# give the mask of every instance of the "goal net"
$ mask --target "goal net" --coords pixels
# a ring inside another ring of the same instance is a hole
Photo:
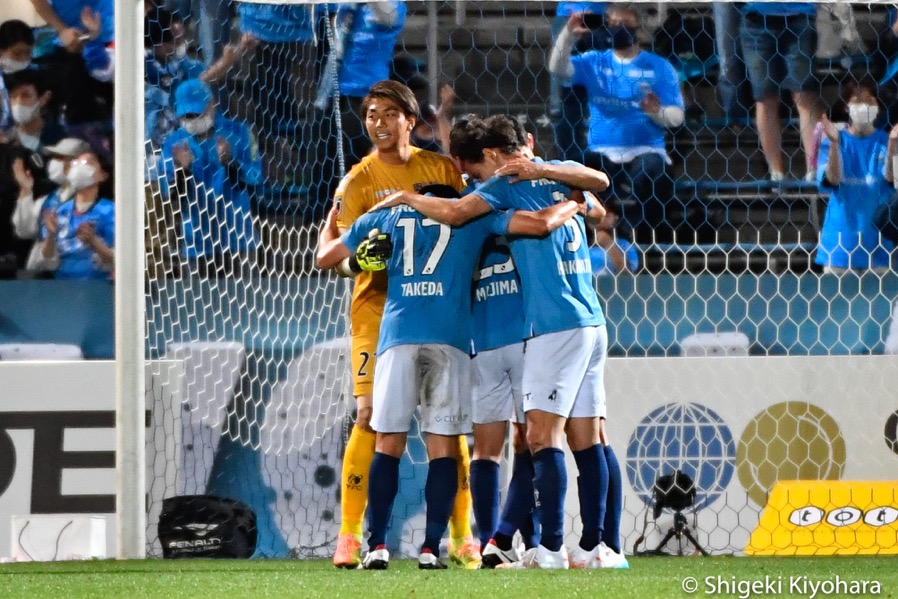
[[[681,521],[710,553],[831,552],[834,544],[858,553],[896,547],[898,435],[894,382],[898,380],[898,281],[891,264],[892,245],[871,223],[890,199],[890,182],[871,186],[862,209],[846,204],[845,188],[883,177],[898,88],[894,10],[882,4],[813,4],[790,15],[747,12],[735,3],[637,3],[636,44],[670,64],[656,73],[639,65],[647,87],[601,90],[581,74],[579,86],[549,72],[549,56],[571,13],[587,11],[573,56],[620,47],[621,27],[608,26],[605,3],[446,1],[338,5],[310,2],[170,2],[148,14],[146,28],[147,357],[185,361],[179,429],[155,432],[178,456],[148,480],[152,497],[206,493],[243,500],[257,512],[260,556],[330,557],[339,531],[341,462],[354,407],[349,377],[347,309],[352,283],[313,266],[317,232],[340,178],[370,148],[358,117],[359,81],[379,71],[412,87],[423,107],[415,142],[439,151],[440,120],[468,114],[512,114],[534,132],[537,155],[596,163],[615,177],[605,202],[617,217],[596,230],[594,269],[610,332],[608,431],[624,468],[624,548],[669,552],[697,550],[680,536],[661,542]],[[391,527],[390,548],[414,556],[423,533],[426,455],[418,433],[410,435]],[[653,113],[664,143],[647,148],[604,140],[632,114]],[[678,470],[694,483],[695,493],[681,508],[657,482]],[[784,31],[767,64],[745,52],[777,26]],[[842,146],[841,185],[832,185],[831,147],[847,138],[879,141]],[[383,42],[394,50],[349,63],[352,46]],[[579,523],[574,485],[568,492],[566,533],[575,536]],[[805,78],[786,69],[787,58],[809,66]],[[745,69],[770,68],[765,80],[751,80]],[[870,130],[852,128],[877,106]],[[605,131],[589,133],[597,118],[610,118]],[[818,125],[825,114],[835,126]]]

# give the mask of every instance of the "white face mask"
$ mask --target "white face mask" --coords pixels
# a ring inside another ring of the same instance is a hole
[[[72,161],[69,171],[66,178],[73,190],[78,191],[92,186],[96,184],[94,179],[96,174],[96,168],[92,165],[83,160],[81,161]]]
[[[66,182],[65,165],[64,161],[58,158],[54,158],[49,161],[47,168],[47,173],[50,180],[58,185],[61,185]]]
[[[12,117],[16,124],[25,124],[31,122],[39,112],[40,108],[40,102],[33,105],[17,104],[11,104],[10,110]]]
[[[205,114],[201,116],[193,119],[183,118],[181,122],[185,130],[191,135],[201,135],[207,133],[212,127],[214,123],[214,117]]]
[[[27,69],[30,65],[30,61],[19,61],[5,57],[0,57],[0,69],[5,74],[13,74]]]
[[[852,123],[859,126],[872,125],[878,116],[879,109],[877,105],[871,105],[863,103],[850,103],[848,106],[849,118]]]

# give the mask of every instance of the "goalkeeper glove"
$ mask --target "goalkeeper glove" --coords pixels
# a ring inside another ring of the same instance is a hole
[[[379,229],[372,229],[369,234],[367,239],[363,241],[358,247],[355,253],[354,260],[350,260],[350,267],[355,271],[354,265],[358,265],[358,272],[365,271],[370,272],[384,270],[393,250],[393,246],[390,235],[386,233],[382,233]]]

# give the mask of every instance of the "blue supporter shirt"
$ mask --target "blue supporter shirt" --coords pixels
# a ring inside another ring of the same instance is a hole
[[[873,224],[873,217],[878,207],[887,202],[893,191],[883,175],[887,153],[888,133],[878,130],[866,137],[857,137],[843,130],[838,138],[841,151],[843,178],[837,187],[828,186],[824,178],[832,142],[823,136],[818,158],[817,177],[821,190],[830,194],[828,200],[815,261],[819,264],[842,268],[888,267],[893,244],[884,238],[880,241],[879,232]]]
[[[568,17],[572,14],[587,12],[597,14],[604,14],[606,6],[606,2],[559,2],[556,9],[556,16],[561,17]]]
[[[341,4],[337,18],[339,23],[344,19],[351,18],[352,22],[344,47],[344,52],[339,75],[339,88],[342,95],[354,97],[364,97],[372,85],[380,81],[388,79],[396,41],[404,25],[406,17],[406,2],[388,2],[397,12],[396,22],[390,26],[385,26],[376,22],[372,10],[367,4],[353,5]]]
[[[647,90],[651,89],[659,98],[662,106],[676,106],[684,110],[684,102],[680,92],[678,76],[674,68],[665,58],[643,50],[632,61],[625,62],[615,56],[612,50],[587,52],[570,58],[574,67],[573,84],[583,86],[587,89],[590,112],[588,146],[592,151],[599,151],[603,148],[617,148],[643,146],[665,149],[664,131],[641,109],[640,104]]]
[[[188,58],[179,58],[173,57],[164,64],[157,60],[151,48],[145,51],[145,137],[153,142],[155,150],[161,148],[167,136],[178,127],[179,123],[175,114],[173,102],[174,90],[183,82],[189,79],[198,79],[205,69],[204,63]]]
[[[247,127],[217,114],[211,134],[201,139],[179,128],[170,135],[163,146],[160,170],[160,187],[165,195],[175,180],[173,146],[186,142],[194,156],[192,168],[193,181],[191,197],[181,205],[185,245],[181,253],[188,258],[226,252],[238,253],[254,249],[256,244],[252,221],[250,198],[247,188],[260,184],[262,179],[261,161],[257,147]],[[228,177],[228,173],[218,158],[217,141],[221,136],[230,143],[233,164],[239,165],[241,179],[236,187]]]
[[[598,326],[606,323],[593,284],[591,266],[583,219],[577,215],[545,238],[513,237],[510,241],[511,252],[520,277],[524,295],[525,327],[524,336],[528,337],[588,326]],[[473,193],[483,198],[494,210],[510,210],[519,209],[537,211],[565,200],[571,193],[570,188],[560,183],[546,179],[510,183],[507,177],[492,177]],[[550,161],[550,164],[578,164],[569,162]]]
[[[788,2],[746,2],[742,9],[743,14],[754,13],[775,16],[785,16],[797,14],[806,14],[812,16],[816,14],[816,3]]]
[[[85,30],[81,20],[81,12],[84,7],[89,7],[100,14],[101,20],[101,29],[100,34],[96,41],[105,44],[114,41],[114,0],[51,0],[50,4],[61,20],[69,27]]]
[[[77,238],[76,233],[79,226],[86,222],[94,223],[96,233],[108,247],[114,247],[115,214],[113,201],[106,199],[99,199],[86,213],[79,213],[75,208],[74,199],[70,199],[56,207],[58,223],[57,245],[60,257],[60,262],[55,274],[56,279],[94,279],[105,280],[110,278],[110,273],[98,267],[99,261],[94,250]],[[47,233],[46,226],[41,226],[41,238],[46,239]]]
[[[260,41],[272,43],[299,42],[309,42],[314,40],[314,24],[313,15],[314,5],[279,5],[238,2],[237,11],[240,18],[240,28],[242,33],[251,33]]]
[[[505,234],[512,212],[488,214],[457,228],[439,224],[407,206],[400,206],[368,213],[359,218],[341,238],[342,243],[354,251],[374,227],[391,235],[395,247],[386,268],[388,285],[377,350],[379,354],[394,346],[409,344],[447,344],[467,353],[470,349],[472,315],[471,304],[471,282],[484,241],[491,235]]]

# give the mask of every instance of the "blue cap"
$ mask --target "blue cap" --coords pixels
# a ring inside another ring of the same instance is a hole
[[[208,105],[213,99],[212,92],[209,86],[198,79],[190,79],[180,84],[176,90],[175,97],[176,116],[182,117],[188,114],[199,114],[204,113]]]

